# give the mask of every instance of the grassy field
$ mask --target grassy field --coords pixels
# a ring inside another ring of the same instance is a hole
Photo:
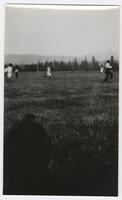
[[[113,82],[103,83],[103,78],[101,78],[99,73],[95,72],[53,72],[52,80],[49,80],[43,77],[43,73],[29,72],[25,73],[21,72],[18,79],[14,78],[9,82],[5,82],[5,132],[15,123],[28,113],[34,113],[36,116],[36,122],[42,123],[52,141],[53,148],[52,152],[50,168],[53,174],[58,176],[61,183],[65,180],[70,178],[73,170],[78,172],[82,167],[82,173],[93,174],[95,173],[96,168],[107,168],[113,164],[117,158],[118,140],[118,73],[114,73],[114,77]],[[108,189],[105,193],[109,194]],[[64,180],[61,179],[63,175]],[[75,173],[74,177],[77,177]]]

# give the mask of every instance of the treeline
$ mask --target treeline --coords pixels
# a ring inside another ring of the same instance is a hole
[[[101,64],[96,60],[94,56],[93,56],[91,61],[88,61],[86,57],[85,58],[83,61],[79,62],[78,61],[76,57],[73,61],[66,62],[62,61],[55,61],[57,60],[51,61],[47,61],[43,63],[41,62],[36,63],[38,64],[28,64],[14,65],[13,68],[17,68],[21,71],[46,71],[46,69],[48,66],[50,67],[52,71],[84,71],[99,71],[101,65],[105,66],[105,62],[102,63],[104,64]],[[119,63],[116,59],[115,61],[113,56],[112,55],[110,59],[110,63],[112,66],[114,71],[118,71],[119,69]]]

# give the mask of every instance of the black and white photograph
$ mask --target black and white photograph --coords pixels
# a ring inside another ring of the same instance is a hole
[[[118,197],[118,165],[119,161],[118,157],[119,143],[119,75],[120,53],[120,6],[108,5],[104,6],[96,5],[48,5],[6,4],[5,9],[4,72],[4,129],[3,174],[3,195],[33,195],[80,196],[97,196]]]

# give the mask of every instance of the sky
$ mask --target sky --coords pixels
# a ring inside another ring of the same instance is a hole
[[[36,54],[40,55],[71,56],[79,56],[99,52],[114,51],[119,52],[119,8],[115,7],[106,7],[106,8],[98,6],[96,10],[94,6],[90,7],[73,7],[65,7],[63,10],[63,7],[56,9],[52,7],[52,9],[47,8],[35,7],[17,7],[7,6],[5,10],[5,54]]]

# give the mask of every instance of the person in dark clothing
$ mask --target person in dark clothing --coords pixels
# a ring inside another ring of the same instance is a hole
[[[110,78],[111,81],[113,78],[113,74],[111,70],[112,70],[112,66],[110,64],[108,59],[105,66],[105,72],[106,76],[104,80],[104,82],[108,82],[106,81]]]
[[[17,67],[15,70],[15,75],[17,79],[18,77],[19,69]]]
[[[34,117],[36,117],[32,114],[27,114],[23,120],[17,123],[12,127],[8,133],[5,143],[4,152],[4,186],[3,193],[6,194],[15,194],[19,195],[21,194],[25,195],[38,194],[51,194],[53,189],[52,189],[54,185],[53,184],[52,178],[48,167],[49,163],[51,148],[51,144],[49,138],[46,133],[42,125],[41,125],[34,121]]]

